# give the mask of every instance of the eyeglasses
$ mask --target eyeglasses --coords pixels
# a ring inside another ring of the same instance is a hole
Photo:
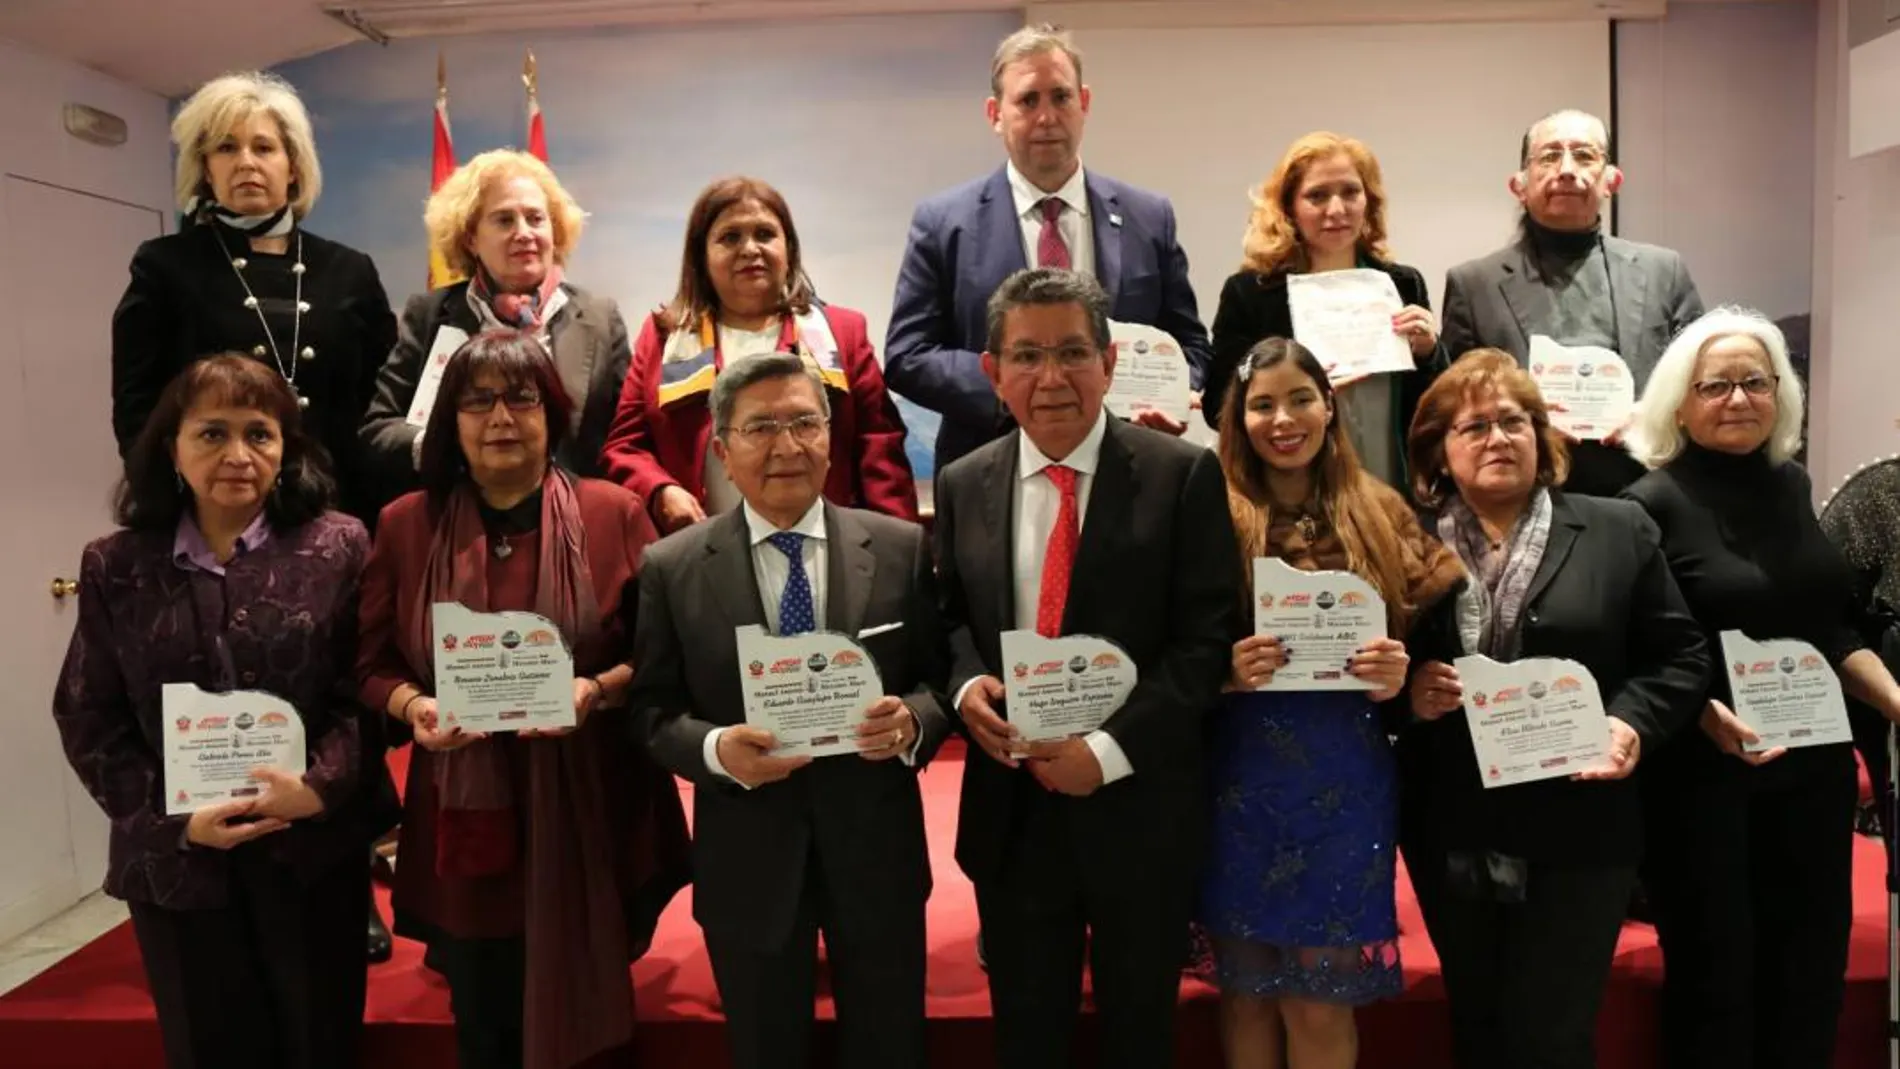
[[[1529,415],[1522,413],[1512,413],[1496,418],[1477,418],[1452,427],[1453,433],[1465,441],[1476,443],[1487,441],[1495,428],[1502,430],[1507,438],[1516,439],[1526,436],[1532,428],[1533,420]]]
[[[462,395],[457,404],[458,411],[469,414],[485,414],[492,411],[497,401],[501,401],[512,411],[526,411],[541,405],[541,395],[535,386],[523,384],[510,387],[505,392],[479,388],[469,390]]]
[[[1553,169],[1560,167],[1566,155],[1572,159],[1579,169],[1592,169],[1605,163],[1605,155],[1602,150],[1590,145],[1549,145],[1538,150],[1532,157],[1532,162],[1540,168]]]
[[[1091,346],[1081,345],[1072,345],[1050,350],[1027,347],[1012,349],[1003,354],[1001,362],[1004,368],[1012,373],[1023,374],[1039,373],[1052,359],[1061,371],[1079,371],[1099,362],[1101,358],[1100,352]]]
[[[1718,402],[1727,401],[1738,387],[1749,397],[1763,397],[1773,392],[1778,387],[1778,376],[1753,375],[1741,380],[1714,379],[1697,381],[1692,384],[1696,396],[1706,402]]]
[[[794,441],[808,444],[818,439],[828,425],[828,419],[822,415],[803,414],[786,421],[771,419],[757,419],[728,430],[755,447],[765,447],[776,441],[781,433],[789,430]]]

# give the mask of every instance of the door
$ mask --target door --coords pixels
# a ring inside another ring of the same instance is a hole
[[[82,546],[112,529],[109,499],[121,469],[110,425],[110,318],[127,280],[127,264],[139,243],[163,233],[163,216],[157,211],[9,175],[0,194],[0,272],[8,298],[7,327],[0,327],[0,448],[14,461],[0,467],[0,498],[13,522],[0,525],[8,550],[0,571],[0,680],[0,818],[0,942],[58,912],[98,886],[105,868],[106,824],[96,805],[79,786],[63,755],[50,712],[51,697],[73,626],[77,598],[54,596],[52,582],[76,578]]]

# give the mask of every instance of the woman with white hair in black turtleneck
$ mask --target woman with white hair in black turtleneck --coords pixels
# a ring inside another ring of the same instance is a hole
[[[1749,752],[1758,737],[1735,714],[1726,671],[1713,673],[1698,730],[1686,731],[1648,757],[1643,780],[1647,838],[1644,874],[1664,954],[1664,1063],[1680,1069],[1812,1069],[1829,1065],[1842,1001],[1851,916],[1852,824],[1858,786],[1851,742]],[[1849,570],[1815,519],[1809,475],[1792,458],[1801,443],[1802,393],[1779,329],[1755,312],[1718,308],[1695,321],[1670,345],[1648,381],[1627,438],[1630,451],[1653,470],[1625,491],[1656,519],[1671,569],[1713,648],[1724,630],[1737,630],[1757,641],[1794,638],[1812,645],[1838,673],[1845,692],[1900,721],[1900,687],[1857,632],[1859,608]]]

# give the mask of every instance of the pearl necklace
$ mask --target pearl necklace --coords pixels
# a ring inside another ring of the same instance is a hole
[[[233,257],[220,237],[218,242],[246,294],[244,306],[256,314],[268,343],[268,350],[263,346],[254,347],[252,354],[260,359],[268,352],[292,393],[300,409],[308,409],[310,402],[295,386],[297,367],[295,360],[286,365],[270,325],[243,272],[249,262],[243,257]],[[300,231],[296,236],[295,261],[291,269],[294,280],[293,334],[290,348],[299,360],[309,361],[315,358],[314,348],[301,346],[301,319],[311,308],[302,298],[302,287],[305,271],[302,236]]]

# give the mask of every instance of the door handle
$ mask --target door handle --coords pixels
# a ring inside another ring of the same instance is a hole
[[[77,597],[79,590],[79,584],[77,580],[64,578],[54,578],[50,585],[51,594],[56,599],[63,599],[69,596]]]

